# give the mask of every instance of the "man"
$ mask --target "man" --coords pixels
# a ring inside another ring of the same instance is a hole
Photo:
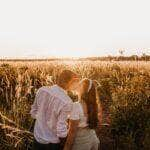
[[[38,150],[60,150],[60,146],[61,144],[64,140],[67,135],[67,118],[71,111],[73,102],[67,94],[66,91],[69,90],[73,90],[77,87],[79,80],[79,76],[75,73],[69,70],[65,70],[59,75],[58,79],[57,84],[50,87],[44,86],[42,87],[37,91],[34,103],[31,107],[31,111],[30,111],[32,118],[36,119],[34,129],[34,136],[33,149]]]

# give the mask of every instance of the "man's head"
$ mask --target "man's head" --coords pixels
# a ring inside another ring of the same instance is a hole
[[[80,78],[79,80],[79,75],[74,72],[70,70],[63,70],[60,74],[57,81],[57,84],[61,87],[66,90],[70,90],[70,91],[74,90],[77,86],[79,82]]]

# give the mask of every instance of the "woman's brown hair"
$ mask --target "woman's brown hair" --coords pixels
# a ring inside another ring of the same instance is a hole
[[[88,120],[89,128],[94,129],[97,127],[98,123],[98,105],[96,93],[96,88],[93,82],[92,83],[90,90],[89,88],[90,84],[90,80],[86,78],[82,80],[83,88],[83,90],[81,94],[81,100],[83,100],[86,104],[87,108]]]

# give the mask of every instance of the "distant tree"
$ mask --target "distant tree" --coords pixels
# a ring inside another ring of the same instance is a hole
[[[142,60],[148,61],[150,58],[150,56],[145,53],[142,53],[142,58],[141,56]]]
[[[113,57],[110,55],[108,55],[107,58],[109,61],[112,61]]]
[[[132,55],[131,57],[130,55],[130,60],[134,60],[137,61],[138,59],[138,55]]]
[[[119,49],[119,52],[120,56],[123,56],[125,51],[124,49]]]

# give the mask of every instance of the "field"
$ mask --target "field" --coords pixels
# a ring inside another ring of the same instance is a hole
[[[0,138],[0,150],[14,150],[12,149],[23,150],[30,149],[32,144],[33,134],[32,135],[34,122],[29,113],[32,102],[33,103],[36,90],[42,86],[54,84],[59,73],[64,69],[70,69],[85,77],[87,77],[98,81],[100,85],[97,90],[102,110],[101,121],[97,132],[101,141],[101,149],[134,150],[146,150],[150,149],[150,77],[150,61],[117,61],[119,62],[111,61],[36,61],[32,62],[20,61],[16,62],[2,61],[0,64]],[[70,95],[74,100],[76,97],[70,93]]]

